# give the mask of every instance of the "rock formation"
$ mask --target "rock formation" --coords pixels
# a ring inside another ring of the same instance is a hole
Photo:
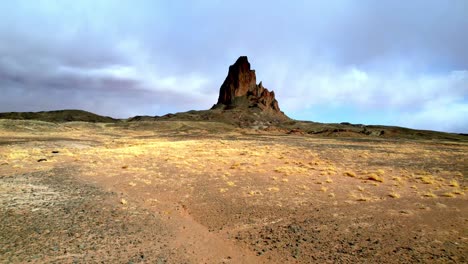
[[[256,75],[254,70],[251,70],[250,65],[246,56],[241,56],[234,64],[229,67],[229,71],[227,77],[221,86],[217,104],[213,106],[214,109],[221,108],[225,109],[240,108],[259,108],[260,110],[284,115],[280,110],[277,100],[275,99],[275,95],[273,91],[270,91],[264,87],[261,81],[257,86],[256,81]]]

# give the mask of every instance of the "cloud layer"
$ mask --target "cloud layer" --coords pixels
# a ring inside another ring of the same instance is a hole
[[[237,1],[231,4],[224,1],[192,1],[188,3],[153,1],[87,1],[8,1],[1,3],[0,48],[0,111],[31,111],[78,108],[116,117],[126,117],[134,115],[159,115],[172,112],[209,108],[216,100],[219,87],[226,76],[228,67],[241,55],[248,55],[252,65],[256,69],[258,80],[263,80],[266,87],[275,90],[281,106],[290,117],[326,122],[349,121],[359,123],[385,124],[457,132],[468,132],[468,73],[468,34],[464,28],[468,28],[468,5],[466,1],[317,1],[278,2],[264,1]]]

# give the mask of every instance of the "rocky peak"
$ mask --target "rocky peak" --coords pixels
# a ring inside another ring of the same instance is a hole
[[[221,86],[218,101],[214,108],[222,107],[226,109],[243,107],[250,108],[256,107],[264,111],[271,111],[281,113],[277,100],[275,99],[275,95],[273,91],[268,91],[261,82],[257,86],[256,81],[256,75],[254,70],[251,70],[251,66],[248,60],[247,56],[240,56],[234,64],[230,66],[228,74],[225,80]]]

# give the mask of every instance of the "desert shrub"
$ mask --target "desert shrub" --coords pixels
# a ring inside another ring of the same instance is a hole
[[[378,182],[382,182],[384,181],[383,178],[375,173],[371,173],[369,174],[367,179],[370,180],[376,181]]]
[[[357,176],[356,173],[355,173],[351,171],[345,171],[343,174],[344,176],[355,177]]]

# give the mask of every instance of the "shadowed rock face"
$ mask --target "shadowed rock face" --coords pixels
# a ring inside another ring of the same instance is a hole
[[[234,64],[229,67],[228,75],[221,86],[218,101],[214,108],[223,107],[226,109],[243,107],[248,108],[256,107],[264,111],[271,111],[282,114],[281,112],[273,91],[269,91],[263,86],[261,82],[257,85],[256,82],[256,75],[254,70],[251,70],[250,65],[246,56],[241,56]]]

